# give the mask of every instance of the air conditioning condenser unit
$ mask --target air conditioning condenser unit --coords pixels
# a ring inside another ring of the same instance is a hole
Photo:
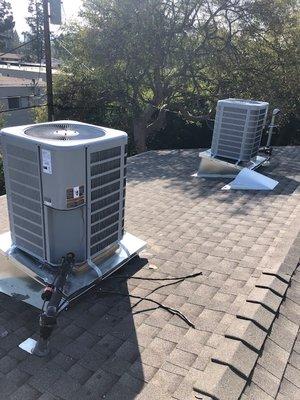
[[[145,243],[124,231],[124,223],[126,180],[127,134],[121,131],[73,121],[57,121],[42,124],[5,128],[0,133],[1,146],[3,157],[10,226],[10,231],[4,238],[0,235],[0,245],[6,242],[5,254],[19,266],[23,266],[26,272],[31,271],[36,279],[43,283],[51,281],[56,268],[61,264],[62,257],[69,252],[74,253],[76,265],[86,265],[86,273],[71,278],[70,293],[90,284],[97,278],[101,278],[112,272],[144,247]],[[11,240],[11,245],[7,251],[7,240]]]

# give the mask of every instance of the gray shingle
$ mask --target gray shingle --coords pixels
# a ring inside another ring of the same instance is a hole
[[[255,303],[245,302],[243,306],[238,310],[237,317],[239,318],[246,319],[252,321],[260,327],[268,331],[270,327],[273,322],[275,315],[259,304]]]
[[[285,378],[288,380],[300,389],[300,370],[289,364],[286,369],[285,374]]]
[[[242,341],[246,345],[258,352],[260,351],[262,347],[266,337],[266,332],[259,328],[251,321],[242,320],[237,318],[235,323],[232,324],[228,329],[225,335],[225,337]]]
[[[247,379],[250,375],[254,367],[258,357],[257,353],[251,350],[240,341],[226,338],[224,338],[220,343],[218,347],[212,357],[212,361],[229,366],[239,373],[243,375]]]
[[[228,367],[220,364],[214,363],[210,363],[207,368],[202,374],[201,378],[194,384],[194,388],[196,392],[202,393],[216,398],[222,400],[230,400],[238,398],[246,384],[246,381],[235,373]]]
[[[271,289],[276,295],[283,297],[288,287],[288,284],[279,279],[275,276],[270,275],[266,274],[263,273],[256,283],[256,287],[267,288]]]
[[[282,300],[282,298],[273,293],[270,289],[261,288],[255,287],[251,292],[247,300],[249,302],[257,303],[261,304],[269,310],[275,313],[276,313],[279,307]]]
[[[269,372],[264,368],[259,365],[257,365],[253,372],[252,381],[254,383],[258,386],[265,392],[272,397],[275,398],[276,395],[278,391],[280,384],[280,379],[279,379]]]
[[[280,390],[279,394],[280,393],[283,397],[284,396],[290,400],[298,400],[299,398],[300,393],[299,388],[292,383],[286,379],[284,378],[281,383]]]

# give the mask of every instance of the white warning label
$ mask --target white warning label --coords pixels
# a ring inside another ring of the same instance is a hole
[[[42,168],[43,172],[48,174],[52,174],[52,166],[51,157],[51,153],[49,150],[43,149],[42,150]]]

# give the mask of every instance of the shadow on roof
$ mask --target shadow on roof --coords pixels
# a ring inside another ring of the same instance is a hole
[[[283,147],[279,148],[275,148],[270,165],[261,167],[258,171],[280,182],[273,191],[245,191],[239,190],[223,191],[220,189],[234,178],[195,178],[190,176],[197,171],[199,163],[198,149],[186,150],[174,150],[152,151],[129,158],[128,163],[128,180],[131,185],[137,185],[142,183],[160,180],[163,188],[172,188],[174,195],[179,191],[184,192],[189,200],[200,201],[213,197],[213,201],[235,205],[236,207],[232,214],[246,214],[259,202],[276,195],[290,196],[299,185],[294,175],[299,174],[300,154],[300,148],[294,147]]]
[[[41,393],[49,393],[60,398],[72,398],[90,400],[105,398],[122,398],[122,400],[134,400],[145,384],[143,367],[141,361],[139,344],[137,340],[136,329],[146,314],[135,314],[131,307],[138,300],[127,297],[130,277],[146,265],[148,260],[135,257],[130,262],[82,297],[67,310],[60,313],[58,320],[58,326],[51,337],[50,344],[51,351],[48,357],[42,358],[26,353],[17,346],[28,337],[36,337],[38,330],[38,310],[28,305],[0,293],[1,302],[0,307],[1,325],[8,333],[6,337],[0,338],[0,351],[8,352],[9,357],[18,360],[17,369],[29,374],[27,383]],[[101,290],[124,293],[123,297],[117,294],[99,294]],[[138,281],[130,281],[131,289]],[[5,383],[0,379],[1,391]],[[130,382],[130,388],[126,384],[126,380]],[[144,309],[150,306],[143,303]]]

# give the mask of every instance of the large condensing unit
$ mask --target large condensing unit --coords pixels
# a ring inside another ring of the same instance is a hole
[[[212,157],[219,157],[233,160],[237,162],[249,162],[253,157],[257,156],[259,150],[263,128],[266,122],[267,114],[269,105],[267,102],[229,98],[230,99],[219,100],[217,106],[215,122],[211,150]]]
[[[60,264],[62,256],[68,252],[74,252],[76,263],[83,263],[87,260],[96,258],[120,241],[124,233],[124,213],[126,174],[127,134],[124,132],[73,121],[56,121],[56,122],[17,127],[5,128],[1,131],[1,145],[4,158],[4,167],[12,241],[13,245],[31,255],[54,266]]]

